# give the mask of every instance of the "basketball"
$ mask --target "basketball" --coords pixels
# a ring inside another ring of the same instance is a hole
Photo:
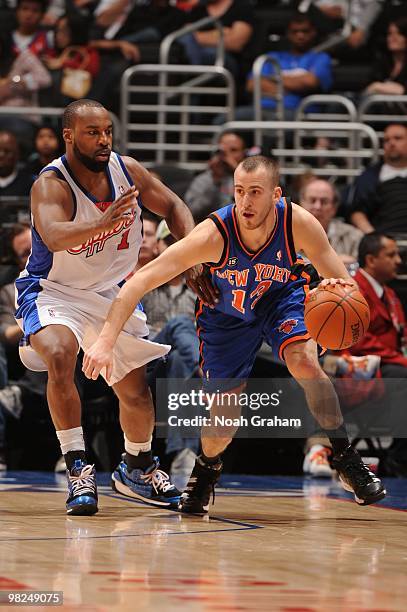
[[[333,350],[346,349],[357,343],[364,335],[369,327],[370,317],[370,312],[368,304],[357,288],[339,285],[320,286],[309,292],[306,298],[304,316],[305,324],[312,338],[322,347]]]

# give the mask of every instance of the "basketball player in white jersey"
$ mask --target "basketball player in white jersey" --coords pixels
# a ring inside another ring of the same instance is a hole
[[[133,158],[122,158],[112,151],[112,123],[108,112],[100,103],[90,100],[78,100],[66,107],[63,117],[63,136],[66,146],[66,154],[45,167],[33,187],[31,195],[32,227],[32,251],[25,269],[17,280],[17,319],[24,332],[24,345],[20,349],[21,360],[29,369],[48,370],[47,398],[52,418],[66,463],[69,493],[66,505],[68,514],[94,514],[98,511],[95,468],[87,463],[81,420],[81,404],[73,378],[78,350],[88,348],[97,338],[109,309],[123,281],[135,267],[142,238],[142,206],[165,218],[174,236],[179,239],[189,233],[194,225],[191,214],[184,203]],[[167,353],[171,347],[149,342],[145,315],[138,306],[125,327],[116,346],[113,371],[109,381],[119,399],[121,425],[124,432],[126,454],[112,476],[113,487],[121,493],[160,507],[177,507],[180,493],[171,483],[151,451],[154,411],[144,369],[146,363]]]

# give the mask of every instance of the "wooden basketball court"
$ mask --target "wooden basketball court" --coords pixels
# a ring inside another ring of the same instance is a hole
[[[351,612],[405,611],[407,607],[406,584],[406,537],[407,481],[387,480],[388,498],[376,506],[360,508],[334,483],[296,478],[224,477],[209,518],[192,517],[149,507],[113,493],[109,487],[107,474],[100,489],[100,512],[92,517],[67,517],[64,512],[65,494],[65,477],[34,473],[9,473],[0,478],[1,501],[0,546],[0,591],[63,591],[63,610],[105,611],[109,610],[219,612],[271,610],[290,612],[332,611]]]

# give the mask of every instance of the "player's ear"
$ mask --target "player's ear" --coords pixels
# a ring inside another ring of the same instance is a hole
[[[63,131],[63,138],[65,142],[71,144],[72,142],[72,129],[70,128],[64,128]]]
[[[282,194],[282,190],[280,186],[276,186],[274,189],[274,198],[276,202],[281,198]]]

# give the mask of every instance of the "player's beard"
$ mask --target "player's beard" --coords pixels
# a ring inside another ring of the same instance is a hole
[[[76,144],[73,144],[73,150],[74,154],[79,161],[89,170],[95,173],[99,173],[104,171],[107,167],[109,163],[109,158],[103,161],[98,161],[86,155],[80,151]]]

